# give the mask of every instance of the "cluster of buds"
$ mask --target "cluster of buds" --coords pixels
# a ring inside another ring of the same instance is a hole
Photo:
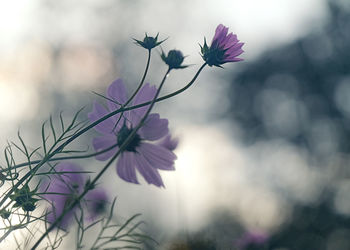
[[[28,185],[26,185],[21,188],[22,189],[17,189],[14,193],[13,195],[10,195],[10,199],[13,201],[15,201],[15,205],[14,203],[13,207],[21,207],[25,212],[34,211],[36,207],[36,202],[40,199],[33,198],[34,195],[35,197],[37,190],[37,188],[31,191]]]

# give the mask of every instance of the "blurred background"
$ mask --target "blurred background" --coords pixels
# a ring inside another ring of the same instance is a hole
[[[260,1],[216,0],[169,1],[155,0],[94,0],[78,1],[28,0],[16,1],[0,0],[0,150],[4,148],[8,140],[15,140],[18,128],[26,142],[33,147],[40,145],[41,124],[51,115],[57,115],[62,109],[67,119],[83,106],[87,107],[81,119],[91,110],[92,101],[98,98],[91,91],[104,93],[107,86],[116,78],[123,78],[131,92],[141,78],[146,60],[146,51],[134,44],[131,38],[143,39],[145,31],[151,36],[159,33],[160,39],[170,38],[162,45],[163,50],[180,49],[186,56],[185,63],[194,65],[184,70],[174,71],[169,77],[164,93],[179,89],[189,81],[202,63],[198,43],[203,43],[204,35],[210,42],[218,23],[224,23],[244,44],[243,62],[224,65],[226,69],[206,68],[193,87],[181,95],[157,105],[156,111],[169,120],[172,133],[180,139],[175,172],[161,172],[167,189],[160,189],[146,184],[136,185],[125,183],[117,176],[113,167],[102,179],[100,185],[108,189],[111,197],[117,196],[116,218],[121,220],[141,212],[146,225],[142,228],[160,243],[159,249],[288,249],[350,250],[350,172],[349,168],[350,108],[350,3],[346,0],[270,0]],[[166,69],[155,50],[147,82],[158,84]],[[89,170],[98,171],[104,164],[93,160],[80,160],[80,164]],[[74,146],[83,149],[91,146],[93,131]],[[61,249],[69,249],[70,243],[64,243]],[[4,164],[4,158],[0,155],[0,163]],[[145,249],[155,249],[153,244]]]

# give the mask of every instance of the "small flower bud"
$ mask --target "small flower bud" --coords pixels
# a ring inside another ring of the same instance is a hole
[[[10,211],[3,209],[1,210],[0,211],[0,216],[4,219],[8,219],[11,213],[10,212]]]
[[[35,203],[39,200],[32,197],[36,194],[36,190],[30,191],[30,190],[27,184],[20,189],[17,189],[13,195],[10,195],[10,199],[16,202],[15,203],[13,206],[14,207],[20,207],[25,211],[32,211],[36,208]]]
[[[135,39],[133,39],[137,45],[138,45],[148,50],[150,50],[158,46],[166,40],[166,39],[163,40],[159,42],[158,41],[157,42],[159,33],[155,36],[157,37],[151,37],[147,35],[147,33],[146,32],[144,40],[142,41]]]
[[[34,200],[32,199],[26,202],[22,205],[22,209],[27,212],[32,211],[34,211],[36,207],[35,202],[38,201],[34,199]]]
[[[184,59],[184,57],[181,51],[177,50],[171,50],[168,52],[168,56],[165,56],[165,53],[162,51],[161,57],[164,62],[169,66],[169,69],[179,69],[189,67],[185,65],[181,65]]]

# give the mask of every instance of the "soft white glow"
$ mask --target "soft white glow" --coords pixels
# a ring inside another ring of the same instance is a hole
[[[1,36],[0,45],[0,51],[3,49],[8,50],[8,48],[14,46],[17,41],[25,34],[27,34],[31,31],[29,30],[30,24],[33,19],[33,13],[30,12],[35,5],[36,1],[34,0],[16,0],[12,1],[4,0],[0,0],[0,32]]]
[[[4,80],[0,78],[0,122],[1,120],[3,125],[6,121],[6,123],[15,122],[19,120],[30,118],[36,113],[38,102],[37,98],[37,94],[31,87],[30,83],[18,83]]]

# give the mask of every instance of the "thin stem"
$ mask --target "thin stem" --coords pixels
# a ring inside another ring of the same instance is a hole
[[[50,226],[34,245],[32,249],[33,250],[37,248],[40,243],[57,224],[62,220],[66,213],[72,209],[79,203],[82,198],[90,189],[94,187],[94,186],[98,180],[114,161],[120,154],[120,153],[124,151],[128,145],[133,139],[137,132],[143,125],[145,121],[152,109],[163,86],[168,75],[170,71],[170,69],[168,69],[162,80],[160,85],[153,100],[150,102],[150,106],[145,114],[139,123],[138,126],[135,127],[127,138],[120,147],[118,151],[115,154],[108,162],[104,167],[90,183],[91,184],[87,185],[81,195],[78,196],[63,212]]]
[[[121,105],[121,109],[127,106],[133,99],[139,91],[143,85],[145,79],[148,72],[149,67],[150,63],[151,55],[151,51],[149,48],[148,52],[148,56],[145,70],[141,80],[138,86],[131,96],[126,102],[126,103]],[[115,128],[119,123],[124,113],[123,111],[120,116],[113,129],[114,130]],[[113,100],[109,100],[113,102],[115,101]]]
[[[81,159],[93,157],[104,153],[109,151],[116,147],[118,145],[116,142],[115,144],[103,150],[96,152],[88,154],[82,155],[68,156],[52,158],[46,161],[49,161],[47,162],[58,161],[75,159]],[[27,162],[23,162],[25,163],[18,164],[10,168],[0,170],[0,175],[1,177],[1,172],[5,172],[6,171],[15,169],[23,167],[29,165],[29,163]],[[41,162],[43,160],[34,160],[36,161],[31,161],[31,164],[37,164]],[[8,180],[7,178],[6,180]]]
[[[123,106],[127,106],[133,99],[141,88],[143,84],[145,79],[148,72],[149,67],[150,63],[151,55],[151,50],[148,50],[148,56],[145,70],[142,78],[138,87],[127,101]]]

